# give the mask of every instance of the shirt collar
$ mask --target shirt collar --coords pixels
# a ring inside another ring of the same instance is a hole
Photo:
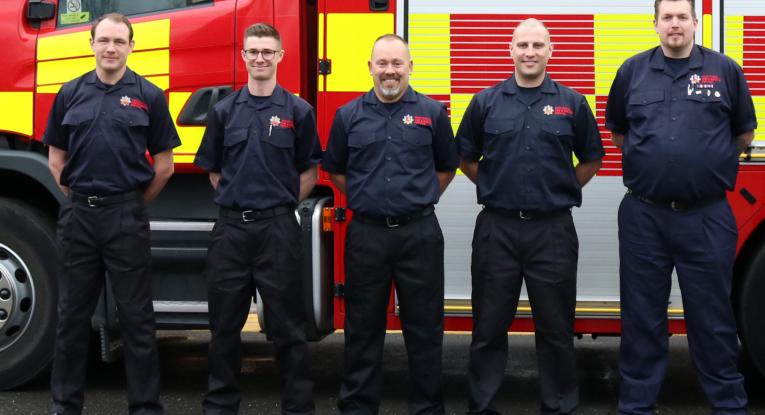
[[[136,74],[127,66],[122,78],[114,85],[131,85],[136,83]],[[93,70],[84,75],[84,79],[86,83],[91,84],[95,84],[101,81],[97,77],[96,71]]]
[[[513,95],[518,93],[518,85],[514,75],[502,82],[501,90],[505,93]],[[555,86],[552,80],[546,73],[545,77],[541,85],[541,92],[547,94],[555,94],[556,90]]]
[[[408,85],[407,89],[398,102],[409,102],[411,103],[416,102],[416,94],[414,90]],[[382,103],[377,97],[373,88],[363,96],[363,102],[376,105]]]
[[[650,65],[652,69],[665,71],[666,66],[665,57],[660,45],[654,49],[650,59]],[[703,61],[703,53],[701,49],[698,45],[694,45],[689,56],[689,69],[696,69],[701,68]]]
[[[273,92],[270,99],[270,103],[275,105],[282,106],[286,105],[286,91],[278,84],[276,84]],[[246,84],[239,91],[236,100],[237,103],[250,103],[249,95],[249,91]]]

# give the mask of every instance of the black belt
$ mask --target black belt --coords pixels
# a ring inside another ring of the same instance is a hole
[[[103,196],[93,195],[88,195],[72,192],[72,201],[78,203],[83,203],[90,207],[98,207],[121,203],[137,199],[142,193],[138,191],[135,190],[127,192]]]
[[[240,210],[223,207],[220,208],[220,216],[227,219],[231,219],[240,220],[245,223],[266,219],[281,215],[287,214],[295,211],[295,206],[289,205],[282,205],[271,208],[259,210]]]
[[[368,223],[382,225],[388,228],[397,228],[418,219],[431,215],[435,210],[433,205],[431,205],[418,212],[409,215],[395,216],[381,216],[369,215],[359,212],[353,212],[353,220],[357,220],[364,223]]]
[[[505,209],[503,208],[485,207],[486,210],[521,220],[530,220],[554,217],[571,213],[571,209],[559,209],[550,211],[532,210]]]
[[[692,202],[680,201],[660,201],[652,199],[628,189],[626,194],[648,204],[669,209],[678,212],[682,212],[705,207],[725,199],[725,194],[717,197]]]

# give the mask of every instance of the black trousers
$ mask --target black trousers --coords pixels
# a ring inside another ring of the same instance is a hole
[[[314,412],[312,393],[313,384],[309,374],[308,348],[305,333],[305,316],[300,275],[302,256],[299,227],[295,215],[291,212],[261,220],[245,223],[238,219],[220,218],[214,226],[206,267],[210,324],[212,335],[209,351],[209,370],[208,391],[203,403],[205,414],[234,414],[238,412],[241,396],[238,380],[241,370],[241,331],[247,319],[256,289],[260,292],[264,308],[265,325],[276,351],[276,362],[285,381],[281,411],[285,414],[305,414]]]
[[[395,283],[405,344],[407,349],[410,377],[409,414],[443,414],[442,379],[443,301],[444,289],[444,241],[436,216],[432,214],[393,229],[386,228],[384,224],[364,223],[354,218],[348,227],[345,251],[345,307],[345,372],[337,406],[343,414],[378,414],[381,386],[381,365],[386,325],[386,312],[390,298],[391,281]]]
[[[550,217],[525,220],[485,208],[478,216],[473,241],[472,268],[472,306],[474,322],[473,336],[471,344],[468,378],[470,398],[469,413],[498,413],[493,405],[493,401],[503,381],[508,354],[507,330],[514,318],[523,281],[525,280],[534,317],[536,349],[538,364],[542,414],[572,414],[578,405],[578,392],[573,334],[576,294],[576,279],[578,252],[578,239],[570,212]]]
[[[52,412],[59,414],[80,414],[83,406],[87,356],[91,327],[91,319],[104,283],[105,272],[109,273],[123,339],[129,410],[130,414],[158,414],[164,411],[159,401],[160,379],[149,268],[150,264],[150,244],[149,225],[141,200],[133,200],[97,207],[68,200],[61,206],[57,231],[60,257],[58,319],[55,353],[51,376]]]

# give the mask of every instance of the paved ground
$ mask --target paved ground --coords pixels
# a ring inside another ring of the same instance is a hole
[[[163,401],[169,414],[201,413],[200,405],[206,385],[206,349],[209,336],[204,331],[162,332],[160,346],[163,381]],[[579,414],[615,414],[619,378],[616,370],[619,338],[586,338],[576,341],[581,386],[581,404]],[[265,342],[263,334],[249,332],[244,334],[245,348],[242,383],[245,392],[241,414],[279,414],[280,388],[270,343]],[[538,414],[535,359],[532,335],[512,335],[510,339],[511,360],[507,367],[505,384],[500,394],[499,406],[503,413],[520,414]],[[671,337],[671,361],[660,403],[660,415],[709,414],[705,399],[697,383],[694,370],[689,360],[685,336]],[[336,333],[311,346],[312,372],[316,382],[315,395],[318,414],[336,413],[336,402],[342,369],[343,333]],[[124,392],[124,371],[121,363],[112,364],[94,363],[90,367],[85,414],[114,414],[127,413]],[[384,388],[381,412],[385,414],[406,414],[407,377],[405,348],[401,334],[391,332],[387,339],[384,360]],[[447,414],[461,414],[466,410],[466,384],[464,376],[470,337],[463,334],[446,334],[444,356],[445,390]],[[49,393],[45,381],[16,391],[0,392],[0,414],[43,414],[48,407]],[[765,392],[762,386],[755,386],[751,392],[750,414],[765,414]]]

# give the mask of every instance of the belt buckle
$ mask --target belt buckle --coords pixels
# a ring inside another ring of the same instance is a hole
[[[670,204],[670,208],[675,212],[679,212],[684,210],[682,206],[675,201],[671,201]]]
[[[245,210],[241,212],[241,215],[243,223],[247,223],[252,222],[255,220],[254,218],[250,219],[247,218],[247,214],[252,213],[253,213],[253,210]]]
[[[88,196],[87,199],[87,203],[89,207],[97,207],[99,206],[95,203],[98,201],[99,197],[97,196]]]
[[[385,220],[386,227],[390,229],[396,228],[400,226],[400,224],[397,219],[393,219],[391,222],[391,217],[386,217]]]
[[[523,210],[519,210],[519,218],[522,220],[527,220],[531,219],[531,216],[526,215]]]

